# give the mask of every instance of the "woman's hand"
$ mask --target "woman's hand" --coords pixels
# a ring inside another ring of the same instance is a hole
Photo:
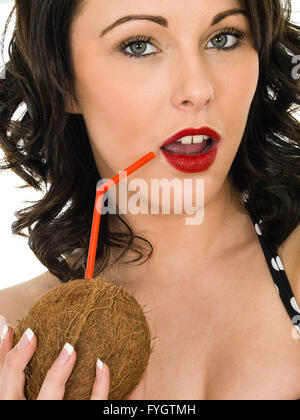
[[[28,334],[25,333],[17,345],[11,349],[13,338],[13,329],[8,325],[7,333],[4,339],[1,340],[0,353],[0,400],[26,400],[24,393],[25,379],[24,369],[31,359],[36,349],[37,343],[37,338],[30,330]],[[72,346],[67,345],[62,350],[59,356],[48,371],[39,393],[37,400],[63,400],[65,389],[65,385],[71,373],[76,361],[76,354]],[[96,370],[96,375],[90,399],[93,400],[108,400],[110,380],[110,374],[108,366],[104,362],[102,372],[97,365]],[[140,383],[127,400],[144,399],[145,385],[147,374],[147,368]]]

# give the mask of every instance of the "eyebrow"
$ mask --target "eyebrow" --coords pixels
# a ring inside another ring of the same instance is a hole
[[[168,20],[162,16],[144,15],[128,15],[118,19],[118,20],[113,23],[106,28],[100,33],[100,37],[102,37],[114,28],[129,21],[138,20],[148,20],[158,24],[163,27],[168,28]],[[222,20],[229,16],[239,14],[244,14],[247,18],[248,16],[247,12],[243,9],[238,9],[234,8],[236,9],[231,9],[220,13],[215,16],[212,21],[210,26],[214,26]]]

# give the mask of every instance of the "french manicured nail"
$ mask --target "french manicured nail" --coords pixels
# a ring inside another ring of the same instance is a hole
[[[72,345],[68,343],[66,343],[61,352],[57,360],[57,363],[60,365],[65,365],[70,359],[74,349]]]
[[[97,359],[97,362],[96,375],[99,380],[102,376],[103,372],[103,362],[99,359]]]
[[[33,332],[29,327],[24,333],[22,337],[17,346],[20,350],[24,350],[29,344],[32,341],[34,334]]]
[[[7,335],[8,330],[8,326],[9,325],[5,324],[2,331],[1,337],[1,341],[5,340],[5,339]]]

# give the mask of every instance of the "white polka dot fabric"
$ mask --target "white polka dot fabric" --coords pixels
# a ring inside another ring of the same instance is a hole
[[[262,218],[258,220],[248,209],[248,211],[252,221],[258,238],[264,254],[274,282],[277,291],[294,325],[298,328],[300,327],[300,316],[299,318],[300,310],[295,298],[286,274],[283,263],[280,258],[276,249],[267,239],[264,235],[262,226],[263,222]],[[242,195],[246,207],[249,200],[249,196],[248,192],[244,192]]]

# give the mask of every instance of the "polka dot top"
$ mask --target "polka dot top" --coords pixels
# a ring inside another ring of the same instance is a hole
[[[298,328],[297,323],[300,323],[300,310],[295,298],[289,282],[282,262],[279,256],[276,248],[264,237],[260,227],[262,220],[257,220],[255,216],[249,212],[252,221],[254,226],[261,246],[263,251],[272,276],[275,286],[290,318],[299,333],[300,333],[300,325]],[[243,193],[243,199],[246,204],[247,202],[247,193]]]

